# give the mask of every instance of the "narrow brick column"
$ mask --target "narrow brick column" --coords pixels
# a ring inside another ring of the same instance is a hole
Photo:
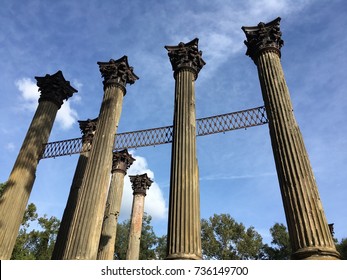
[[[69,82],[65,80],[61,71],[44,77],[35,77],[38,86],[41,93],[38,106],[23,143],[7,183],[7,186],[0,200],[0,259],[10,259],[18,232],[21,223],[24,215],[26,206],[34,183],[37,166],[43,151],[43,144],[47,143],[58,110],[65,100],[66,100],[78,91],[71,87]]]
[[[150,186],[151,186],[152,182],[148,177],[146,173],[141,175],[129,176],[130,180],[132,184],[133,194],[133,200],[131,218],[130,224],[129,239],[128,247],[126,257],[127,260],[138,260],[140,251],[140,243],[142,227],[142,223],[144,210],[144,204],[146,193]]]
[[[98,62],[104,81],[104,95],[98,119],[97,129],[95,133],[85,174],[82,183],[81,194],[81,198],[78,202],[72,221],[64,254],[63,259],[95,260],[97,256],[103,218],[104,214],[112,164],[112,154],[116,132],[122,109],[123,97],[126,92],[126,83],[133,84],[138,78],[133,72],[133,68],[129,66],[126,55],[118,60],[111,60],[108,62]]]
[[[328,226],[309,159],[300,130],[294,116],[292,104],[280,60],[280,50],[283,44],[279,25],[280,17],[268,23],[261,23],[253,27],[242,27],[248,40],[244,42],[248,48],[246,55],[249,55],[257,66],[260,83],[269,123],[270,134],[273,151],[282,197],[293,252],[292,259],[338,259],[339,255],[335,248],[334,242]]]
[[[60,225],[54,249],[52,255],[52,260],[59,260],[63,258],[64,248],[65,250],[68,235],[73,215],[75,211],[80,192],[81,187],[87,164],[89,156],[93,138],[95,133],[97,122],[97,118],[92,120],[90,119],[83,121],[79,121],[80,129],[82,133],[82,149],[78,161],[69,194],[67,202]]]
[[[106,206],[102,228],[97,259],[102,260],[113,260],[114,258],[115,242],[116,238],[118,217],[120,212],[121,205],[124,186],[124,178],[127,170],[135,160],[128,152],[126,148],[125,150],[113,152],[112,176],[107,199]]]
[[[196,123],[195,100],[195,81],[200,70],[205,64],[202,58],[202,52],[198,50],[198,38],[186,44],[181,43],[177,46],[166,46],[172,67],[174,72],[175,84],[175,95],[173,137],[171,161],[171,170],[168,227],[168,246],[167,259],[202,259],[201,244],[200,205],[199,179],[198,176],[198,166],[196,154]]]

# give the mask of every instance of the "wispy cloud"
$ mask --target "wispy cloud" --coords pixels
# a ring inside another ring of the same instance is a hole
[[[83,87],[83,83],[76,79],[74,79],[72,83],[74,88],[76,88],[78,91],[78,93],[74,94],[73,99],[69,99],[71,100],[75,103],[81,103],[82,100],[81,93]]]
[[[171,15],[165,21],[172,21],[172,25],[177,27],[174,29],[170,29],[172,39],[177,41],[177,43],[183,40],[187,41],[192,40],[196,35],[202,39],[200,43],[204,58],[209,63],[205,70],[207,77],[214,71],[227,61],[230,56],[241,51],[246,50],[242,43],[245,37],[241,29],[241,25],[256,25],[261,21],[266,22],[280,16],[284,17],[297,12],[308,6],[313,1],[309,0],[296,0],[292,1],[288,0],[261,0],[259,1],[240,1],[237,5],[234,1],[226,3],[225,1],[216,2],[206,1],[200,1],[205,7],[204,11],[188,9],[184,11],[185,17],[179,13]]]
[[[21,109],[27,110],[31,112],[35,111],[37,107],[38,101],[40,95],[36,83],[32,79],[28,78],[23,78],[16,81],[15,84],[20,92],[20,97],[22,102],[21,105]],[[76,110],[72,108],[70,100],[67,100],[62,106],[58,112],[56,119],[58,123],[62,129],[66,130],[72,127],[76,123],[78,116]],[[83,84],[77,84],[81,87]],[[80,100],[80,96],[78,99]]]
[[[15,150],[15,146],[16,147],[14,143],[10,142],[11,143],[7,143],[6,148],[5,146],[6,150],[7,150],[11,152]]]
[[[208,176],[200,177],[200,181],[204,180],[209,181],[209,180],[213,181],[220,180],[235,180],[250,179],[262,177],[269,177],[276,176],[276,173],[274,172],[264,172],[266,173],[254,174],[237,175],[219,174],[210,175]]]

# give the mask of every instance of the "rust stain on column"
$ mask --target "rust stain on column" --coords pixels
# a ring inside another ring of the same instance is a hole
[[[146,173],[141,175],[129,176],[130,180],[132,184],[133,192],[133,200],[131,218],[130,222],[129,239],[128,247],[126,257],[127,260],[139,260],[142,224],[144,209],[144,204],[146,193],[150,186],[151,186],[152,182],[148,177]]]

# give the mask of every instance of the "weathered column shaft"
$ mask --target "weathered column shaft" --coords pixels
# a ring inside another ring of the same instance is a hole
[[[326,219],[309,159],[300,130],[296,122],[290,97],[281,64],[279,50],[283,43],[280,39],[279,18],[267,25],[260,23],[258,27],[262,34],[267,34],[268,40],[266,45],[258,43],[257,48],[252,49],[253,45],[248,42],[248,53],[253,59],[257,67],[264,101],[269,121],[269,127],[272,146],[282,197],[293,252],[292,259],[334,259],[339,258]],[[259,52],[255,56],[251,51],[255,49]],[[272,42],[271,47],[267,47],[268,42]],[[247,27],[243,27],[245,31],[247,36]],[[253,38],[256,31],[253,27]],[[251,43],[250,37],[246,37],[249,41]]]
[[[112,174],[110,186],[106,204],[106,206],[102,228],[97,259],[100,260],[111,260],[114,258],[115,242],[116,235],[117,231],[117,224],[120,211],[121,201],[123,193],[124,179],[124,175],[116,172]]]
[[[137,260],[139,259],[140,249],[141,233],[142,229],[142,224],[144,209],[145,196],[141,194],[135,194],[133,198],[131,217],[130,226],[128,247],[126,257],[127,260]]]
[[[114,136],[118,123],[122,107],[123,95],[122,89],[118,87],[109,87],[105,89],[104,99],[101,108],[99,118],[98,128],[95,134],[93,143],[86,169],[85,176],[83,180],[84,185],[81,190],[81,197],[76,209],[72,222],[69,236],[68,245],[64,254],[64,259],[80,259],[85,260],[92,259],[96,259],[101,228],[107,192],[107,188],[109,184],[109,175],[111,170],[112,158],[112,150],[114,142]]]
[[[114,152],[113,157],[113,163],[111,181],[108,194],[104,216],[97,258],[99,260],[110,260],[114,259],[115,244],[117,231],[117,224],[120,211],[123,193],[124,185],[124,178],[126,174],[126,170],[128,169],[135,159],[128,154],[127,149],[119,152]]]
[[[140,253],[140,243],[141,239],[142,223],[144,211],[144,206],[146,191],[150,186],[152,182],[148,177],[146,173],[145,174],[133,176],[129,176],[133,186],[132,187],[134,191],[133,194],[133,200],[131,216],[130,224],[129,237],[128,250],[127,248],[126,259],[129,260],[138,260]]]
[[[80,198],[80,190],[82,186],[82,183],[89,157],[93,136],[95,132],[96,128],[97,119],[93,119],[95,120],[79,121],[81,132],[83,133],[82,140],[82,150],[80,155],[78,161],[73,179],[68,198],[66,206],[63,214],[52,255],[52,260],[58,260],[62,259],[65,249],[69,231],[74,213],[75,212],[77,203]]]
[[[31,191],[34,183],[37,166],[43,151],[43,144],[47,143],[58,110],[62,104],[64,99],[68,99],[76,90],[69,86],[69,82],[66,82],[60,70],[56,74],[43,77],[36,77],[41,95],[38,106],[25,138],[6,185],[6,189],[0,199],[0,259],[10,259],[16,239],[20,225],[22,221]]]
[[[114,142],[114,138],[118,125],[122,108],[123,97],[125,94],[125,84],[134,82],[137,78],[132,71],[127,62],[126,56],[116,61],[112,60],[108,63],[99,63],[102,73],[105,78],[104,85],[104,95],[98,119],[97,129],[95,133],[89,159],[87,164],[85,176],[82,183],[81,196],[80,200],[77,204],[76,210],[73,217],[63,258],[66,259],[74,259],[89,260],[96,259],[97,255],[99,242],[107,195],[112,162],[112,153]]]
[[[312,254],[319,255],[325,250],[336,252],[334,242],[331,235],[320,198],[311,166],[301,133],[294,116],[288,89],[284,77],[279,56],[272,52],[264,52],[259,57],[257,61],[258,71],[266,109],[269,120],[269,127],[270,133],[278,175],[288,227],[290,234],[294,257],[299,259],[308,257]],[[277,77],[275,83],[273,77]]]
[[[169,251],[168,258],[201,258],[201,237],[200,226],[199,185],[197,173],[196,144],[195,106],[194,81],[194,74],[188,70],[177,72],[176,81],[176,93],[173,140],[172,149],[171,172],[171,180],[169,221],[170,225],[168,234]]]
[[[198,38],[186,44],[180,43],[179,47],[167,47],[172,65],[175,72],[175,100],[172,151],[169,208],[168,235],[168,246],[167,259],[202,259],[201,244],[200,205],[200,200],[198,170],[196,151],[196,124],[195,101],[195,92],[194,83],[198,73],[205,63],[201,57],[201,52],[197,51]]]

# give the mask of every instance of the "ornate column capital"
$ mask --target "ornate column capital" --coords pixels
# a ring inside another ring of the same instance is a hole
[[[177,46],[165,46],[168,52],[168,54],[175,76],[178,71],[182,69],[188,69],[194,73],[196,80],[199,72],[206,63],[202,58],[202,51],[198,51],[198,38],[196,38],[191,41],[187,43],[180,42]]]
[[[153,182],[147,175],[147,173],[145,173],[141,175],[132,175],[134,176],[129,175],[130,180],[132,184],[133,194],[133,195],[140,194],[146,196],[146,190],[149,189],[149,188]]]
[[[129,154],[127,149],[123,149],[125,150],[118,151],[114,151],[113,154],[112,170],[111,171],[112,173],[116,172],[120,172],[124,174],[125,176],[127,170],[132,164],[135,160],[131,155],[132,154]]]
[[[247,47],[246,55],[250,56],[255,63],[258,57],[263,51],[267,51],[269,50],[274,52],[281,56],[280,50],[284,43],[281,37],[282,34],[280,30],[280,22],[281,18],[279,17],[274,20],[268,23],[260,22],[257,26],[247,27],[243,26],[242,28],[247,38],[244,42]]]
[[[41,94],[38,102],[45,101],[50,101],[54,103],[58,106],[59,110],[64,100],[66,100],[74,94],[72,93],[79,92],[71,86],[69,81],[66,81],[61,70],[52,75],[47,74],[43,77],[34,76],[37,81],[37,85]]]
[[[127,83],[132,84],[140,78],[133,73],[133,67],[129,67],[127,56],[123,56],[123,57],[117,60],[112,59],[108,62],[97,62],[98,65],[103,78],[104,78],[103,85],[104,83],[104,89],[109,86],[120,86],[123,90],[125,96],[126,91],[125,87]]]
[[[82,142],[84,143],[89,142],[87,143],[91,144],[95,133],[98,120],[98,118],[94,118],[96,119],[88,119],[84,121],[80,120],[78,121],[79,125],[82,135]]]

